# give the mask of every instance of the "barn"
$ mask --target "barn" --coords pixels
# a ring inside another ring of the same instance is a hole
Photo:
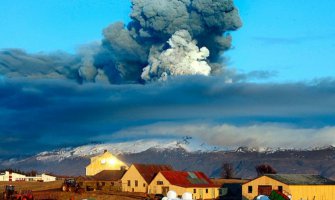
[[[86,168],[86,176],[93,176],[105,170],[116,170],[125,171],[128,167],[124,162],[120,160],[115,156],[106,150],[105,150],[103,154],[91,158],[91,162],[90,163]]]
[[[261,195],[265,195],[269,196],[272,191],[274,190],[288,197],[292,200],[335,200],[335,181],[326,178],[319,175],[299,174],[267,174],[262,176],[243,184],[242,188],[242,192],[243,200],[253,200],[256,196]]]

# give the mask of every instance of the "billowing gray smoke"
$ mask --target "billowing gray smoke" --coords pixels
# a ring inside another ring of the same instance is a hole
[[[132,10],[131,17],[132,21],[126,26],[122,23],[115,23],[104,30],[104,38],[100,52],[95,56],[94,65],[95,67],[104,69],[111,82],[126,81],[139,81],[143,80],[147,81],[159,79],[164,80],[167,76],[200,74],[205,75],[214,74],[223,70],[222,63],[222,53],[231,47],[231,36],[225,33],[238,29],[241,25],[241,21],[237,10],[232,0],[132,0]]]
[[[9,78],[30,78],[34,79],[43,78],[66,79],[72,79],[79,80],[80,78],[78,74],[78,67],[80,66],[81,60],[79,56],[75,56],[60,52],[53,53],[48,55],[44,54],[29,54],[21,50],[15,49],[8,49],[0,51],[0,75],[3,75]]]
[[[52,55],[30,55],[24,52],[16,50],[8,50],[0,51],[0,74],[10,77],[53,78],[61,78],[74,79],[80,82],[106,82],[115,83],[140,82],[156,80],[165,80],[168,76],[187,75],[208,75],[223,72],[222,56],[223,52],[231,47],[231,36],[227,33],[237,29],[242,25],[238,12],[232,0],[132,0],[131,22],[126,25],[120,22],[111,25],[103,31],[104,38],[100,45],[95,45],[74,56],[61,53],[56,53]]]

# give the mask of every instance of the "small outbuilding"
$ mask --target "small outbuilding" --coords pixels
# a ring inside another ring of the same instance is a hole
[[[118,170],[104,170],[93,176],[82,176],[77,178],[76,180],[81,187],[82,189],[83,187],[86,191],[95,190],[116,191],[121,191],[122,188],[121,181],[122,176],[124,175],[126,171]]]
[[[262,176],[243,184],[242,188],[242,192],[243,200],[252,200],[256,197],[260,195],[264,195],[269,196],[273,190],[275,190],[280,193],[292,200],[335,200],[335,181],[326,178],[319,175],[297,174],[268,174]]]
[[[241,200],[242,198],[242,185],[250,180],[235,178],[231,179],[216,178],[210,180],[215,184],[220,186],[219,194],[220,198],[218,199],[229,200]]]

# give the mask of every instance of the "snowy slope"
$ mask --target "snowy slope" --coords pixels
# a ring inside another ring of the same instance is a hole
[[[201,143],[190,138],[186,137],[184,139],[179,141],[153,140],[140,140],[132,142],[111,143],[105,144],[92,144],[71,148],[65,148],[58,150],[42,152],[36,155],[36,159],[40,161],[60,161],[68,158],[85,157],[91,157],[100,154],[105,150],[107,150],[112,153],[116,155],[122,154],[139,153],[145,151],[149,149],[154,149],[157,151],[162,151],[176,149],[181,148],[189,152],[209,152],[225,150],[225,149]]]

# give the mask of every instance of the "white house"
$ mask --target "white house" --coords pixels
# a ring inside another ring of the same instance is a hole
[[[56,181],[56,177],[54,176],[52,176],[44,173],[42,174],[41,175],[43,182],[49,182]]]
[[[25,181],[26,176],[21,174],[16,173],[7,171],[6,171],[0,174],[0,181]]]
[[[56,181],[56,177],[43,173],[44,174],[33,176],[27,176],[25,179],[25,181],[34,181],[45,182],[49,182]]]
[[[8,171],[4,171],[6,172],[0,174],[0,181],[6,181],[10,182],[19,181],[32,181],[49,182],[56,181],[56,177],[43,173],[44,174],[33,176],[28,176],[12,172]]]

